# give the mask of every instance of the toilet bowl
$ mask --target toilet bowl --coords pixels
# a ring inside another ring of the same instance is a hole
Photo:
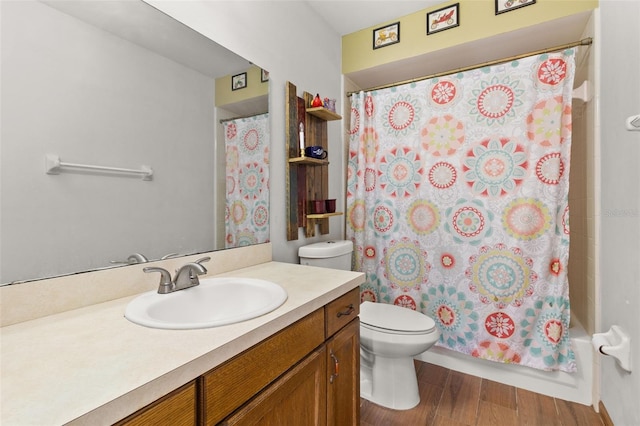
[[[440,334],[431,318],[419,312],[399,306],[365,301],[360,306],[360,396],[381,406],[401,410],[414,408],[420,400],[413,357],[427,350],[438,341]],[[305,265],[345,270],[350,270],[353,247],[352,241],[325,241],[300,247],[298,253],[301,264]]]
[[[417,379],[413,357],[426,351],[438,341],[440,334],[433,319],[419,312],[394,305],[365,301],[360,306],[360,352],[361,356],[360,377],[361,397],[384,407],[400,410],[413,409],[420,401]]]

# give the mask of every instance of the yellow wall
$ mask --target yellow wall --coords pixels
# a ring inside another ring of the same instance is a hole
[[[247,87],[235,91],[231,89],[232,85],[232,76],[230,75],[219,78],[215,80],[215,106],[219,107],[243,101],[261,96],[268,95],[268,91],[269,85],[268,81],[264,82],[261,81],[261,67],[253,66],[246,71],[247,75]]]
[[[407,15],[342,37],[342,73],[346,74],[401,60],[461,44],[538,24],[593,9],[598,6],[598,0],[539,0],[534,4],[507,12],[495,16],[495,0],[460,0],[447,2]],[[459,2],[459,26],[426,36],[426,13]],[[396,44],[374,50],[372,46],[373,42],[373,29],[400,21],[400,42]]]

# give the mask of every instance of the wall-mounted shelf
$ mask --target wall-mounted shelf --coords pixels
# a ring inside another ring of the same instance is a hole
[[[309,157],[297,157],[295,158],[289,158],[288,162],[294,164],[315,165],[325,165],[329,164],[329,161],[325,159],[317,159]]]
[[[311,214],[311,200],[325,200],[329,198],[329,161],[325,159],[317,159],[300,155],[302,148],[312,146],[320,146],[326,151],[328,147],[328,137],[327,122],[341,119],[340,115],[323,107],[309,108],[314,96],[304,91],[302,97],[298,97],[296,86],[287,81],[286,92],[286,111],[285,124],[287,131],[285,140],[287,157],[286,166],[286,182],[287,240],[298,240],[299,228],[304,228],[306,238],[316,236],[316,224],[321,235],[329,234],[329,218],[343,213]],[[302,127],[304,133],[299,132]],[[301,134],[304,139],[300,140]]]
[[[341,120],[342,118],[340,115],[334,112],[323,107],[317,107],[313,108],[307,108],[306,111],[307,113],[326,121]]]

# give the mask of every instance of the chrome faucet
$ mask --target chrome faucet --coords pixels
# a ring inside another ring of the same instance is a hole
[[[178,269],[173,280],[171,279],[171,275],[166,269],[158,267],[147,267],[143,268],[144,273],[155,272],[159,272],[161,275],[158,291],[159,294],[166,294],[199,285],[199,280],[198,276],[207,273],[207,270],[201,263],[211,260],[210,257],[205,257],[193,262],[187,263]]]

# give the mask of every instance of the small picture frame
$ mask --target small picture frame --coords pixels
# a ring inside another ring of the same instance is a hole
[[[459,3],[458,3],[427,13],[426,18],[427,29],[426,34],[429,35],[459,26],[460,24]]]
[[[261,82],[265,82],[269,81],[269,73],[267,70],[261,69]]]
[[[398,43],[400,42],[400,22],[395,22],[395,23],[382,27],[373,30],[373,49],[376,49]]]
[[[247,73],[245,72],[232,76],[232,90],[236,90],[246,88],[247,86]]]
[[[536,0],[495,0],[495,15],[511,11],[519,8],[531,5],[536,3]]]

